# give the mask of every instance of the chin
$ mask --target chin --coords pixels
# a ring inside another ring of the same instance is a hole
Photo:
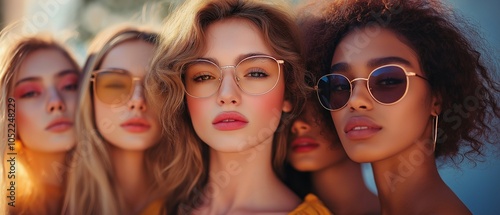
[[[123,141],[122,144],[111,144],[115,147],[119,149],[125,150],[136,151],[144,151],[152,147],[154,144],[149,143],[145,142],[139,142],[137,141],[133,142],[127,141]]]

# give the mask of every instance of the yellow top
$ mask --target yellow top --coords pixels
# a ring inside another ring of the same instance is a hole
[[[161,211],[163,204],[163,199],[157,199],[149,204],[141,213],[141,215],[159,215]]]
[[[332,214],[316,196],[312,194],[308,194],[305,198],[303,203],[299,205],[296,209],[289,213],[289,215],[330,215]]]

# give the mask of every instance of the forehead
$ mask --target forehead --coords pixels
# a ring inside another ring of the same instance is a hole
[[[144,41],[137,39],[124,41],[118,44],[109,51],[104,57],[100,69],[111,68],[115,68],[124,69],[136,76],[143,76],[151,59],[153,55],[154,45]]]
[[[415,52],[404,40],[401,36],[399,36],[391,30],[383,28],[379,26],[370,26],[368,27],[358,28],[350,32],[341,40],[334,53],[332,64],[340,62],[344,62],[350,64],[364,65],[371,60],[374,59],[386,57],[399,57],[408,60],[413,65],[418,65],[418,58]]]
[[[230,18],[211,23],[206,29],[206,42],[207,52],[202,56],[215,59],[221,62],[221,64],[234,64],[237,58],[241,55],[252,53],[256,53],[272,55],[271,49],[264,39],[263,34],[256,25],[249,21],[241,18]]]
[[[19,70],[17,74],[17,80],[22,79],[28,77],[39,77],[46,78],[52,77],[62,71],[67,70],[72,70],[76,69],[67,57],[60,52],[62,51],[52,48],[47,48],[34,51],[28,54],[21,64]]]

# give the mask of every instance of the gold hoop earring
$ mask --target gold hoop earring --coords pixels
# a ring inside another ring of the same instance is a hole
[[[433,123],[434,125],[432,130],[433,140],[433,151],[435,151],[437,141],[438,127],[438,117],[439,119],[438,115],[437,115],[433,117]]]

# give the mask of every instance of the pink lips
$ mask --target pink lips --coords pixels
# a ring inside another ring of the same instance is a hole
[[[149,130],[151,126],[148,121],[147,121],[143,118],[138,118],[132,118],[119,125],[127,131],[134,133],[139,133],[144,132]]]
[[[241,114],[237,112],[224,112],[220,114],[216,116],[216,117],[212,122],[213,126],[218,130],[224,131],[228,131],[240,129],[244,127],[248,124],[248,120]]]
[[[382,127],[378,125],[370,119],[366,117],[351,117],[347,122],[347,123],[344,128],[344,132],[346,133],[347,138],[351,139],[352,140],[358,140],[370,138],[383,128]]]
[[[73,122],[66,118],[59,118],[50,122],[48,126],[45,129],[52,132],[59,133],[64,132],[71,128],[73,126]]]
[[[291,144],[292,151],[297,153],[304,152],[308,152],[313,150],[319,147],[319,145],[314,139],[306,137],[298,137],[300,138],[296,138]]]

